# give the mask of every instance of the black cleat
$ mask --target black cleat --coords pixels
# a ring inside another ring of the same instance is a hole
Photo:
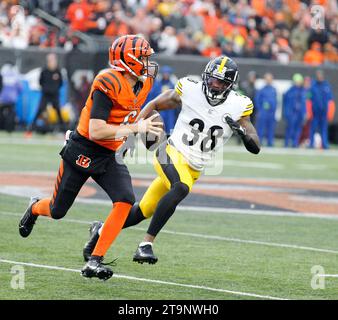
[[[98,230],[102,227],[103,223],[104,222],[98,221],[94,221],[91,225],[89,229],[90,237],[88,241],[85,245],[83,249],[83,253],[84,261],[88,261],[94,249],[99,238]]]
[[[113,271],[102,263],[104,257],[100,256],[90,256],[89,260],[81,271],[81,275],[84,277],[89,278],[95,277],[100,279],[101,280],[107,280],[113,276]],[[113,264],[114,262],[110,263],[108,264]]]
[[[143,264],[144,263],[155,264],[158,260],[158,259],[154,254],[152,249],[152,245],[148,244],[142,245],[144,246],[139,245],[133,257],[133,261]]]
[[[37,215],[33,215],[31,210],[33,205],[34,204],[40,200],[40,199],[36,197],[32,197],[30,201],[29,205],[19,223],[19,232],[21,236],[25,238],[29,236],[38,217]]]

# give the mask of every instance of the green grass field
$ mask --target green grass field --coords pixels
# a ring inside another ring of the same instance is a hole
[[[296,299],[338,299],[338,277],[325,277],[325,288],[315,290],[310,286],[313,281],[312,266],[322,266],[327,274],[338,274],[338,244],[337,239],[338,219],[220,213],[204,212],[200,210],[186,212],[178,210],[158,238],[154,249],[160,261],[155,265],[140,265],[132,262],[132,256],[148,225],[147,220],[135,228],[124,230],[109,251],[106,262],[118,257],[117,265],[114,269],[116,276],[105,282],[83,279],[78,272],[83,266],[81,251],[88,236],[88,221],[104,219],[109,211],[109,206],[76,203],[63,220],[57,221],[39,218],[32,235],[26,239],[20,238],[17,228],[18,222],[28,203],[28,198],[0,194],[0,299],[215,299],[268,299],[273,298]],[[317,179],[338,181],[338,164],[336,151],[326,154],[319,152],[306,151],[281,154],[268,150],[256,157],[232,147],[225,155],[223,177],[245,177],[295,179]],[[47,138],[20,143],[16,134],[12,137],[0,134],[0,172],[42,171],[57,171],[59,160],[57,154],[60,149],[60,141]],[[12,289],[11,284],[13,279],[12,266],[24,264],[25,280],[24,289]],[[134,165],[129,166],[131,173],[154,173],[151,165]],[[259,167],[259,163],[266,163],[267,168]],[[245,165],[251,163],[251,167]]]

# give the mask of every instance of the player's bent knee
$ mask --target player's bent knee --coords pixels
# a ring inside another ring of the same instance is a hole
[[[136,201],[135,196],[133,193],[130,193],[123,195],[113,202],[122,202],[127,203],[133,205],[135,202]]]
[[[51,206],[50,210],[51,208],[50,214],[51,212],[51,217],[56,220],[61,219],[66,215],[67,212],[68,211],[63,208],[55,207]]]
[[[190,190],[188,185],[182,182],[176,182],[176,183],[172,185],[171,189],[175,190],[175,193],[178,199],[183,199],[188,195]]]
[[[142,201],[141,199],[141,202],[139,206],[140,210],[140,211],[145,218],[147,219],[151,217],[153,215],[157,205],[157,202],[146,201]]]

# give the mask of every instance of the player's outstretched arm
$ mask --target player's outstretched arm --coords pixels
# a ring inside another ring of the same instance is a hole
[[[146,118],[149,113],[154,110],[161,111],[161,110],[174,109],[181,107],[181,100],[180,96],[176,93],[174,89],[169,89],[164,92],[148,103],[147,104],[142,110],[137,118],[137,120]]]
[[[161,135],[163,130],[161,122],[156,122],[152,121],[158,116],[154,115],[146,119],[142,119],[137,123],[122,125],[121,126],[109,124],[104,120],[100,119],[90,119],[89,126],[89,138],[92,140],[108,140],[128,136],[132,134],[139,133],[144,133],[148,132],[153,134],[157,136]]]
[[[252,153],[257,154],[260,152],[260,143],[256,130],[250,120],[250,116],[245,116],[247,117],[243,117],[237,122],[232,119],[233,118],[227,117],[226,116],[226,120],[231,129],[238,135],[240,136],[247,150]]]

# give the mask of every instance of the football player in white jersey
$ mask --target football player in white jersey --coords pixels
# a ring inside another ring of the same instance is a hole
[[[202,75],[202,81],[197,81],[187,78],[183,78],[178,81],[174,89],[166,91],[153,100],[149,102],[141,112],[139,118],[144,118],[153,110],[163,110],[181,107],[181,111],[171,135],[166,142],[160,145],[155,153],[154,166],[158,176],[150,185],[140,202],[134,204],[125,223],[124,228],[137,224],[143,220],[152,217],[149,227],[143,241],[139,245],[132,260],[142,263],[145,262],[153,264],[158,260],[154,254],[152,248],[155,237],[175,211],[177,205],[187,196],[206,165],[216,151],[232,136],[233,132],[240,136],[246,149],[251,153],[258,154],[260,150],[260,143],[255,129],[250,120],[250,115],[253,111],[253,102],[247,97],[239,94],[232,89],[238,77],[238,67],[233,60],[225,56],[221,56],[209,61]],[[90,255],[99,236],[99,230],[103,224],[99,222],[94,222],[90,228],[91,237],[83,250],[85,260]]]

